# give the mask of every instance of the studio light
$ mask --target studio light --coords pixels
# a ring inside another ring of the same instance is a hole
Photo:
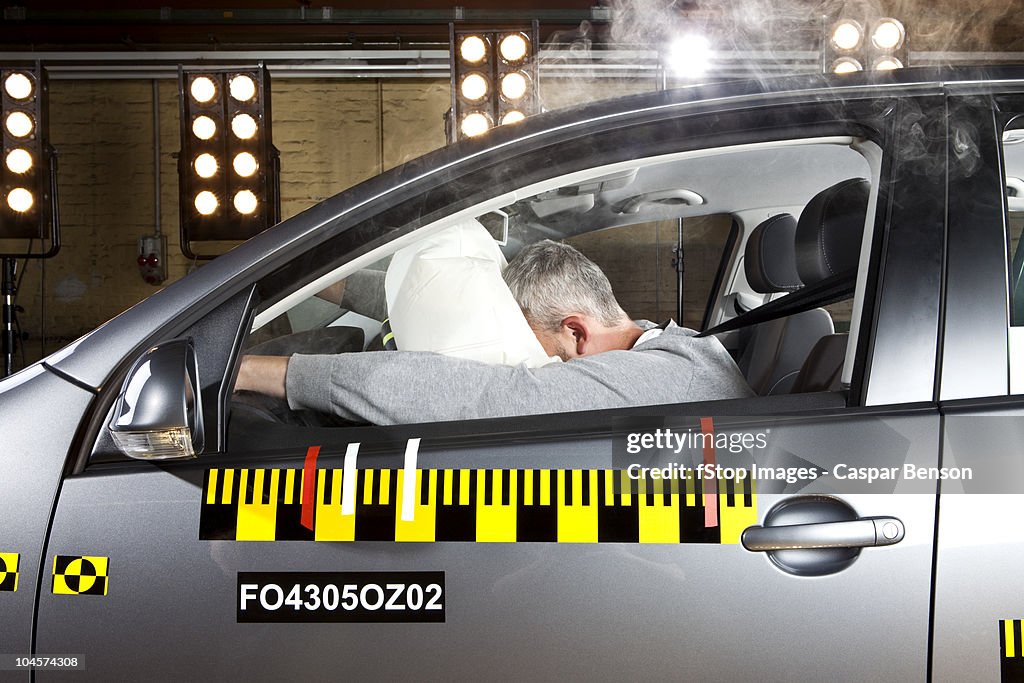
[[[50,233],[55,244],[59,244],[52,232],[54,228],[52,200],[52,153],[48,140],[48,90],[45,73],[40,62],[32,66],[23,67],[0,65],[0,117],[2,121],[3,163],[0,169],[0,184],[2,188],[2,202],[0,206],[0,238],[26,239],[44,238]]]
[[[906,36],[905,30],[901,22],[895,19],[889,18],[884,18],[877,23],[872,33],[872,43],[876,49],[890,51],[900,48]]]
[[[863,28],[860,23],[852,20],[841,20],[835,24],[832,30],[830,40],[832,45],[835,50],[843,52],[849,52],[855,50],[861,46],[864,37]]]
[[[233,116],[231,120],[231,128],[234,135],[241,140],[250,140],[256,135],[258,127],[255,118],[249,114],[244,113]]]
[[[191,96],[197,102],[203,104],[211,102],[216,95],[216,87],[212,79],[205,77],[197,77],[192,82],[190,89]]]
[[[247,239],[279,221],[279,186],[278,155],[271,138],[270,79],[266,68],[260,65],[247,67],[179,68],[179,98],[181,114],[181,152],[179,156],[179,200],[182,250],[189,258],[211,258],[215,255],[194,254],[192,242],[229,241]]]
[[[482,74],[474,72],[467,75],[463,78],[461,86],[461,93],[464,98],[471,101],[478,101],[486,96],[489,91],[489,85],[487,80]]]
[[[252,78],[244,74],[240,74],[231,79],[229,86],[229,91],[232,98],[240,102],[247,102],[253,99],[256,94],[256,85]]]
[[[698,78],[707,72],[710,63],[711,53],[710,42],[706,37],[699,35],[690,35],[679,38],[672,43],[668,52],[668,66],[676,75],[686,78]]]
[[[903,68],[904,66],[900,60],[895,57],[884,57],[877,59],[873,65],[873,69],[879,71],[888,71]]]
[[[258,169],[258,163],[255,157],[250,152],[242,152],[235,156],[232,163],[233,169],[240,177],[247,178],[255,174]]]
[[[16,174],[23,174],[31,170],[33,163],[31,154],[25,148],[17,148],[12,150],[7,154],[5,163],[9,171]]]
[[[193,134],[200,140],[206,141],[211,139],[217,134],[217,126],[213,119],[204,115],[200,115],[193,120],[192,127]]]
[[[464,137],[475,137],[481,135],[491,128],[492,124],[491,120],[488,115],[481,112],[469,112],[462,120],[460,129]]]
[[[507,35],[501,39],[499,46],[499,51],[502,59],[509,63],[515,64],[523,61],[528,56],[530,41],[523,33],[515,33]]]
[[[846,74],[862,71],[868,67],[875,71],[898,69],[908,65],[907,32],[902,22],[892,17],[878,17],[860,16],[855,18],[843,17],[831,22],[828,34],[823,38],[822,66],[827,73]]]
[[[206,190],[199,192],[196,196],[194,204],[197,211],[202,215],[207,216],[212,214],[217,210],[219,203],[213,192]]]
[[[832,73],[839,74],[846,74],[858,72],[863,70],[863,65],[855,59],[847,57],[836,60],[832,63],[831,69]]]
[[[476,64],[484,60],[487,55],[487,44],[482,36],[470,35],[463,38],[460,43],[459,52],[461,59],[468,64]]]
[[[197,175],[201,178],[207,179],[211,178],[217,173],[218,167],[217,159],[211,154],[205,152],[196,157],[194,164],[194,168]]]
[[[516,123],[525,119],[525,115],[519,110],[510,110],[506,112],[501,121],[502,126]]]
[[[8,133],[15,138],[23,138],[31,135],[35,127],[34,123],[30,116],[24,112],[20,111],[15,111],[8,115],[5,122],[5,126]]]
[[[14,211],[20,213],[28,212],[32,207],[34,203],[34,196],[30,191],[24,188],[19,187],[11,190],[8,195],[8,206]]]
[[[454,24],[450,25],[450,37],[452,105],[447,133],[449,141],[482,135],[495,126],[518,122],[538,110],[536,53],[539,36],[539,27],[535,21],[531,30],[512,29],[477,31],[455,31]]]
[[[17,262],[22,259],[41,259],[55,256],[60,250],[60,238],[57,196],[56,155],[48,140],[48,84],[46,71],[38,61],[31,65],[0,64],[0,136],[2,140],[3,162],[0,166],[0,294],[0,348],[2,352],[2,377],[12,374],[18,338],[16,332],[18,307],[16,301],[18,287]]]
[[[4,89],[8,96],[15,100],[22,101],[27,99],[33,95],[33,86],[32,81],[26,74],[18,72],[12,72],[6,78],[4,82]]]
[[[528,87],[527,77],[524,73],[516,71],[505,74],[502,78],[501,83],[501,91],[502,97],[511,102],[517,101],[524,97],[527,91]]]

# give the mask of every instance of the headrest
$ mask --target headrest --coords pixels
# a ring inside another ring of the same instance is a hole
[[[556,360],[547,356],[500,274],[506,263],[496,242],[479,222],[471,219],[437,233],[395,253],[384,278],[390,323],[398,349],[408,351],[430,351],[495,364],[540,366]]]
[[[814,196],[801,213],[796,231],[796,262],[799,275],[804,284],[810,285],[837,274],[855,271],[858,265],[861,240],[866,216],[870,187],[867,180],[860,178],[843,180]]]
[[[754,291],[761,293],[770,293],[796,290],[803,286],[796,268],[795,245],[796,219],[789,214],[779,214],[760,223],[751,234],[746,243],[744,265],[747,280]]]

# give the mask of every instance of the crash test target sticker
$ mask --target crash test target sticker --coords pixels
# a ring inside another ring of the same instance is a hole
[[[239,572],[237,576],[237,623],[395,623],[410,622],[445,623],[445,574],[442,570],[421,572]]]

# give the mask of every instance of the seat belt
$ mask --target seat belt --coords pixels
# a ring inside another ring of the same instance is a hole
[[[806,286],[781,298],[741,314],[697,335],[699,337],[706,337],[792,315],[840,301],[848,298],[853,294],[856,282],[856,271],[852,270],[822,280],[812,285]]]

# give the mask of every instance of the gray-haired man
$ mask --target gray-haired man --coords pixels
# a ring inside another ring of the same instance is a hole
[[[568,361],[532,368],[488,364],[426,352],[390,352],[280,357],[249,356],[242,360],[236,387],[285,398],[293,409],[310,409],[377,424],[394,424],[546,413],[745,397],[753,395],[728,353],[715,338],[697,338],[694,332],[670,323],[663,329],[645,321],[633,322],[616,301],[608,280],[598,266],[570,246],[546,240],[526,247],[510,262],[503,275],[526,318],[547,353]]]

